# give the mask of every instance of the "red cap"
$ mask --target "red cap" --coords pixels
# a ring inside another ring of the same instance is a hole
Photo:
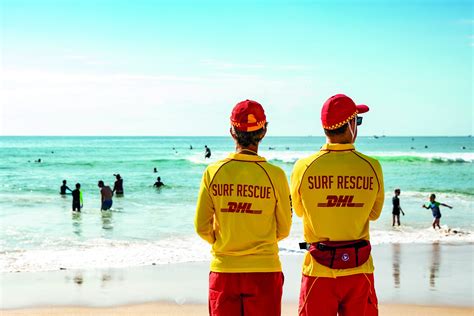
[[[255,101],[249,100],[245,100],[235,105],[230,118],[232,126],[240,131],[249,132],[255,131],[261,129],[265,125],[266,121],[266,117],[262,105]]]
[[[324,104],[321,111],[321,118],[322,124],[324,129],[331,130],[337,129],[345,124],[355,117],[358,113],[364,113],[369,111],[369,107],[366,105],[356,105],[352,99],[347,96],[343,94],[338,94],[329,98]]]

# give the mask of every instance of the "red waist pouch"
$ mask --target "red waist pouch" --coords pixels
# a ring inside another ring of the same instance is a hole
[[[371,245],[369,240],[356,240],[354,241],[328,241],[313,243],[310,246],[308,250],[314,259],[319,263],[327,267],[335,269],[346,269],[358,267],[367,261],[371,252]]]

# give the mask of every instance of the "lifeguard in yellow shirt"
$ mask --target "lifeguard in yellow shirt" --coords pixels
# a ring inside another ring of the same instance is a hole
[[[232,110],[230,133],[236,144],[236,152],[231,154],[225,159],[208,166],[203,175],[199,193],[195,218],[195,227],[198,234],[212,245],[212,257],[209,279],[209,315],[242,316],[240,315],[280,315],[283,280],[283,276],[278,251],[278,241],[289,235],[291,223],[291,208],[289,187],[284,171],[280,168],[269,163],[262,157],[258,155],[258,147],[267,130],[267,123],[263,107],[255,101],[246,100],[237,104]]]
[[[299,315],[345,316],[350,315],[378,315],[377,302],[373,278],[374,265],[370,253],[369,221],[377,219],[380,215],[384,200],[384,190],[382,170],[378,161],[356,151],[353,144],[357,136],[357,126],[362,124],[361,114],[370,110],[366,105],[357,105],[347,95],[339,94],[328,99],[322,107],[321,120],[328,141],[320,151],[306,158],[298,160],[294,167],[291,178],[291,192],[295,214],[303,219],[304,234],[305,242],[303,246],[309,250],[304,257],[299,305]]]

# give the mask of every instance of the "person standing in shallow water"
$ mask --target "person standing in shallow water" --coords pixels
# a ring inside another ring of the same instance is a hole
[[[431,209],[433,217],[433,221],[432,225],[433,229],[436,229],[436,227],[441,228],[440,225],[441,214],[439,206],[444,206],[449,208],[452,209],[453,207],[448,205],[444,203],[437,202],[436,200],[436,196],[435,194],[431,194],[430,196],[430,200],[427,204],[423,204],[422,207],[426,209]]]
[[[82,193],[80,190],[81,186],[80,183],[76,183],[75,188],[76,186],[76,189],[72,191],[72,210],[75,211],[80,212],[82,207],[83,207],[83,202]]]
[[[211,156],[211,152],[210,148],[206,145],[205,146],[205,158],[210,158]]]
[[[208,304],[210,316],[225,315],[256,315],[279,316],[281,312],[281,304],[283,277],[279,256],[278,241],[289,235],[291,223],[291,206],[287,178],[282,169],[269,163],[262,157],[258,155],[258,148],[267,131],[266,117],[262,106],[255,101],[247,100],[237,104],[232,110],[230,133],[236,144],[236,153],[232,153],[225,159],[209,165],[203,175],[199,193],[194,224],[197,234],[212,246],[212,259],[210,267]]]
[[[400,225],[400,212],[404,215],[405,215],[400,205],[400,201],[399,197],[401,193],[400,189],[395,189],[394,192],[394,196],[392,199],[393,208],[392,209],[392,217],[393,219],[392,226],[395,226],[396,223],[399,227]]]
[[[160,177],[157,177],[157,181],[154,183],[154,187],[159,188],[165,184],[162,182]]]
[[[118,195],[119,196],[123,196],[124,192],[123,185],[123,180],[120,175],[121,174],[116,174],[116,180],[114,184],[114,187],[112,192]]]
[[[69,192],[73,192],[72,191],[67,185],[67,181],[65,180],[62,181],[62,186],[60,188],[60,194],[62,195],[66,195],[66,190],[69,190]]]
[[[110,187],[109,186],[105,186],[103,181],[99,179],[98,186],[100,188],[101,198],[101,209],[102,211],[109,210],[111,207],[113,203],[112,199],[113,195],[113,193]]]

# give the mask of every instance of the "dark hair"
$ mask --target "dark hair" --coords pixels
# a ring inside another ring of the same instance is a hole
[[[266,129],[268,123],[265,123],[265,124],[264,128],[262,128],[256,131],[248,132],[240,131],[235,128],[233,128],[236,138],[237,143],[243,147],[247,147],[251,145],[257,146],[259,142],[263,139],[264,133]]]
[[[341,135],[345,133],[348,127],[348,124],[344,124],[344,125],[336,129],[332,130],[324,129],[324,134],[325,132],[326,136],[334,136]]]
[[[395,192],[400,192],[400,189],[398,188],[393,191]]]
[[[99,187],[103,187],[104,186],[104,182],[101,180],[99,180],[98,185]]]
[[[65,184],[66,182],[66,180],[63,180],[62,183]]]
[[[436,195],[435,194],[431,194],[430,197],[431,199],[431,196],[434,200],[436,197]]]
[[[80,188],[81,187],[80,183],[76,183],[75,187],[78,188]]]

